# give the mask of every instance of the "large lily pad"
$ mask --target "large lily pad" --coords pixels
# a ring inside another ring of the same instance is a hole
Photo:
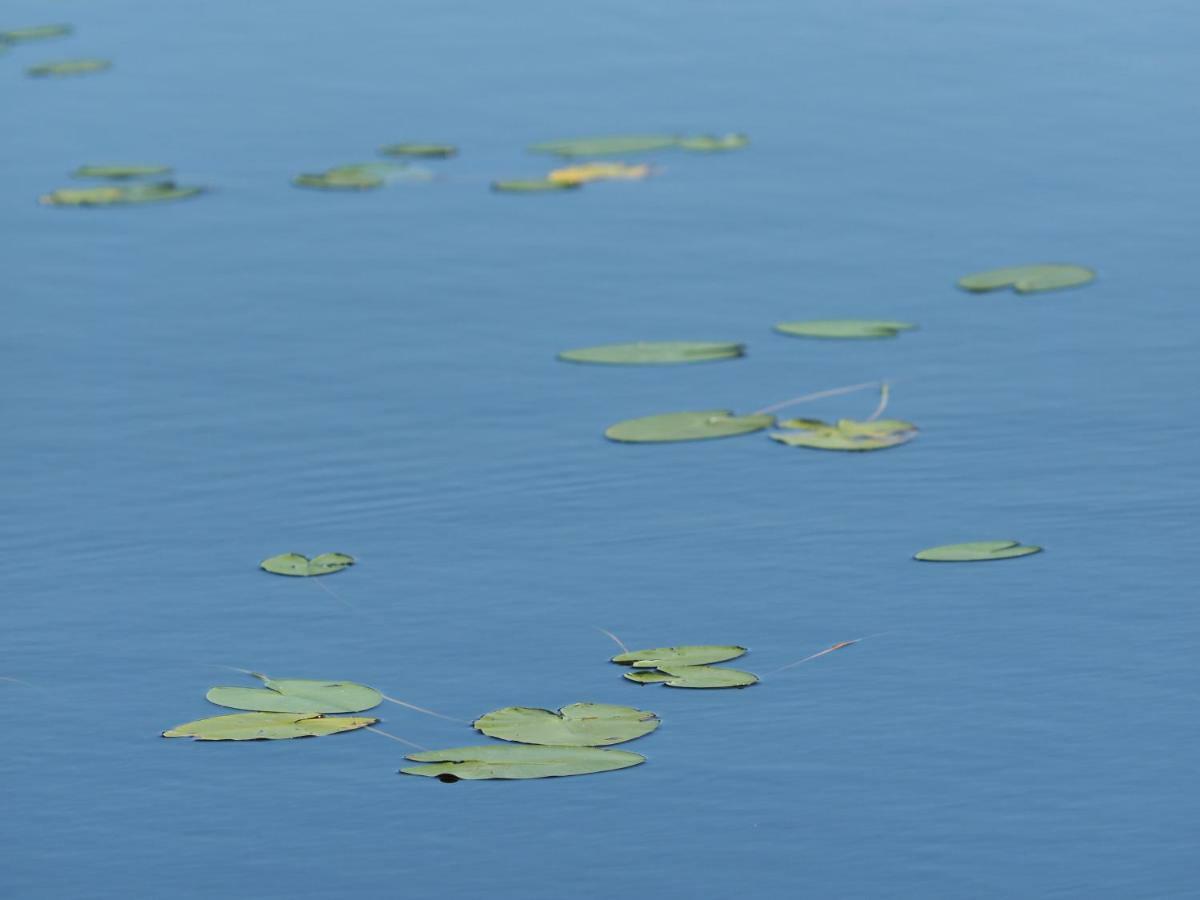
[[[73,32],[73,26],[66,24],[51,24],[47,25],[37,26],[0,31],[0,44],[5,43],[13,44],[59,37],[68,35]]]
[[[571,182],[553,181],[549,179],[518,179],[516,180],[500,180],[492,182],[491,189],[496,192],[507,193],[542,193],[576,189],[582,186],[580,182]]]
[[[658,671],[671,677],[663,682],[668,687],[678,688],[701,689],[740,688],[757,683],[759,679],[754,674],[740,670],[730,668],[706,665],[679,666],[675,665],[664,665],[659,667]]]
[[[662,667],[667,665],[684,666],[694,666],[726,661],[740,657],[747,652],[746,648],[734,645],[684,645],[675,647],[656,648],[624,652],[610,659],[614,663],[642,668]]]
[[[731,359],[744,355],[745,345],[741,343],[664,341],[660,342],[638,342],[606,345],[570,350],[558,354],[559,359],[570,362],[617,365],[650,365],[691,363]]]
[[[749,139],[746,135],[738,133],[729,133],[720,136],[706,135],[679,138],[676,142],[676,146],[683,150],[695,152],[719,152],[740,149],[749,144]]]
[[[109,69],[112,65],[111,61],[99,59],[77,59],[59,61],[37,65],[27,69],[27,74],[32,77],[54,77],[75,76],[101,72]]]
[[[434,158],[448,158],[457,154],[457,146],[446,144],[420,143],[396,143],[383,146],[379,150],[380,154],[396,157]]]
[[[947,562],[982,561],[1014,558],[1038,553],[1043,549],[1039,546],[1024,545],[1012,540],[993,540],[937,546],[920,551],[913,558],[924,561]]]
[[[353,682],[294,679],[272,679],[256,672],[254,676],[264,683],[264,688],[252,688],[229,686],[214,687],[205,695],[209,701],[218,705],[236,709],[269,712],[305,713],[310,714],[358,712],[378,706],[383,698],[380,692],[367,686]]]
[[[676,145],[678,138],[670,135],[631,135],[623,136],[590,137],[550,141],[531,145],[528,149],[532,152],[550,154],[565,157],[606,156],[647,152],[669,148]]]
[[[539,708],[509,707],[487,713],[473,723],[478,730],[491,737],[525,744],[590,747],[611,745],[635,739],[656,730],[660,722],[654,713],[625,706],[587,703],[576,703],[561,708],[558,712]]]
[[[895,337],[903,331],[916,329],[915,325],[903,322],[878,320],[813,320],[809,321],[784,322],[773,326],[777,332],[793,336],[824,339],[874,339]]]
[[[378,722],[378,718],[364,717],[330,717],[274,712],[250,712],[212,717],[181,724],[162,733],[167,738],[188,737],[204,741],[219,741],[274,740],[321,736],[363,728]]]
[[[778,424],[787,431],[773,432],[769,435],[772,439],[790,446],[798,446],[826,450],[849,451],[866,451],[890,448],[911,441],[918,433],[916,426],[906,421],[885,419],[861,422],[847,419],[840,420],[832,425],[818,420],[806,419],[787,419]]]
[[[399,773],[437,778],[444,781],[499,779],[527,779],[581,775],[617,770],[638,765],[646,761],[643,756],[627,751],[577,747],[499,744],[454,748],[410,754],[406,759],[435,764],[402,768]]]
[[[76,207],[96,207],[147,204],[184,199],[196,196],[204,192],[204,188],[181,186],[169,181],[121,186],[105,186],[86,188],[69,188],[56,190],[39,198],[39,202],[44,205]]]
[[[321,554],[311,559],[301,554],[293,553],[286,553],[263,560],[260,564],[261,568],[274,574],[303,577],[324,575],[340,571],[355,563],[354,558],[346,554],[334,552]]]
[[[73,177],[84,178],[99,178],[119,180],[167,175],[172,171],[171,167],[163,165],[135,164],[94,164],[81,166],[72,173]]]
[[[1095,272],[1089,268],[1070,264],[1037,264],[1032,265],[1002,268],[968,275],[958,281],[958,287],[971,292],[984,292],[1011,287],[1016,293],[1027,293],[1072,287],[1088,283],[1095,278]]]
[[[729,410],[710,410],[669,413],[626,420],[610,426],[605,432],[605,437],[618,442],[648,443],[688,441],[732,437],[762,430],[774,424],[774,417],[766,414],[735,415]]]
[[[639,180],[648,177],[652,171],[648,165],[631,165],[623,163],[588,162],[553,170],[547,175],[548,180],[576,184],[583,184],[595,181],[614,180]]]

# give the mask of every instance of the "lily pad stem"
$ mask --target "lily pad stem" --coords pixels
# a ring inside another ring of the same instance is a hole
[[[880,385],[880,400],[878,405],[874,411],[865,421],[874,421],[880,417],[886,409],[889,401],[890,393],[890,384],[886,381],[882,381]]]
[[[794,405],[814,400],[837,396],[871,388],[877,387],[881,384],[880,380],[836,388],[804,395],[759,409],[750,414],[757,415],[772,413]]]
[[[366,726],[364,730],[376,733],[380,735],[414,748],[424,751],[428,751],[428,748],[400,737],[381,730],[374,726]]]
[[[611,639],[621,648],[622,652],[626,653],[630,652],[628,648],[615,634],[608,630],[597,626],[591,626]]]
[[[406,702],[389,696],[385,694],[381,694],[384,700],[404,707],[416,711],[458,724],[464,724],[468,725],[473,724],[468,721],[452,717],[421,707]]]

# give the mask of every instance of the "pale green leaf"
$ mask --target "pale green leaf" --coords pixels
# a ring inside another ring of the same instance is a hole
[[[0,44],[7,43],[12,44],[59,37],[68,35],[73,32],[73,26],[66,24],[51,24],[49,25],[36,26],[0,31]]]
[[[675,665],[664,665],[659,667],[660,671],[672,677],[664,682],[667,687],[698,689],[741,688],[757,683],[759,679],[754,674],[730,668],[706,665],[681,666]]]
[[[84,178],[101,178],[117,180],[167,175],[172,171],[171,167],[163,165],[117,164],[94,164],[81,166],[72,173],[73,177]]]
[[[814,320],[778,323],[774,327],[777,332],[793,336],[824,339],[874,339],[895,337],[903,331],[916,329],[916,325],[903,322],[879,320]]]
[[[380,147],[379,152],[384,155],[397,157],[446,158],[456,155],[458,151],[454,145],[425,143],[396,143]]]
[[[235,709],[271,712],[306,713],[310,714],[360,712],[377,706],[383,699],[381,693],[370,687],[353,682],[294,679],[272,679],[267,676],[254,673],[264,683],[264,688],[250,688],[230,686],[213,687],[206,695],[209,702]]]
[[[536,193],[551,192],[580,189],[581,182],[555,181],[548,179],[519,179],[517,180],[500,180],[492,182],[491,189],[496,192],[507,193]]]
[[[945,545],[929,548],[916,553],[914,558],[919,560],[941,562],[984,561],[1014,558],[1039,553],[1043,548],[1032,545],[1021,545],[1019,541],[1005,540],[992,540]]]
[[[669,148],[675,146],[678,140],[675,136],[665,135],[632,135],[577,138],[544,142],[532,145],[528,148],[531,152],[544,153],[565,157],[606,156],[647,152]]]
[[[497,744],[422,752],[408,755],[409,760],[435,764],[402,768],[399,773],[437,778],[443,781],[498,779],[526,779],[580,775],[623,769],[643,763],[645,757],[628,751],[580,747]]]
[[[916,437],[918,430],[912,423],[896,420],[858,421],[843,419],[832,425],[818,420],[804,419],[788,419],[780,422],[779,426],[787,431],[773,432],[769,435],[772,439],[790,446],[797,446],[825,450],[850,451],[864,451],[884,449],[906,443]]]
[[[319,736],[354,730],[375,724],[379,719],[367,717],[328,717],[276,712],[250,712],[212,717],[181,724],[162,733],[165,738],[192,737],[197,740],[216,741],[275,740]]]
[[[1018,294],[1066,288],[1085,284],[1095,279],[1095,272],[1089,268],[1068,264],[1039,264],[1004,268],[977,273],[961,278],[958,283],[960,288],[973,292],[983,292],[1012,287]]]
[[[749,139],[746,135],[737,133],[731,133],[717,136],[707,135],[679,138],[675,145],[684,150],[695,152],[716,152],[740,149],[749,144]]]
[[[483,733],[494,738],[528,744],[567,746],[605,746],[635,739],[655,730],[660,723],[654,713],[630,707],[588,703],[576,703],[564,707],[558,712],[538,708],[510,707],[487,713],[474,722],[474,726]]]
[[[745,353],[745,344],[721,342],[693,342],[673,341],[669,342],[641,342],[605,345],[564,351],[558,355],[559,359],[570,362],[619,365],[643,365],[693,363],[737,358]]]
[[[111,68],[112,64],[109,60],[93,59],[78,59],[74,60],[66,60],[42,64],[31,67],[26,70],[28,75],[32,77],[54,77],[73,76],[101,72]]]
[[[95,207],[149,204],[191,198],[204,192],[204,188],[181,186],[169,181],[156,183],[60,189],[39,197],[41,205],[76,207]]]
[[[344,553],[324,553],[311,559],[300,554],[292,553],[285,553],[262,561],[259,567],[274,574],[303,577],[324,575],[340,571],[354,564],[354,558]]]
[[[736,416],[729,410],[711,410],[670,413],[626,420],[610,426],[604,433],[612,441],[641,443],[690,441],[737,436],[762,430],[774,424],[774,417],[766,414],[755,414]]]
[[[611,658],[612,662],[623,665],[629,665],[639,668],[654,668],[666,665],[687,666],[701,665],[726,661],[740,657],[747,652],[746,648],[734,645],[684,645],[675,647],[656,648],[623,652]]]

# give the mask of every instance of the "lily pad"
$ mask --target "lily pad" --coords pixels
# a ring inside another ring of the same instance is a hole
[[[671,677],[664,682],[667,687],[697,689],[713,689],[745,687],[759,682],[757,676],[751,673],[730,668],[706,665],[679,666],[675,665],[662,665],[658,670]]]
[[[406,759],[435,764],[402,768],[400,774],[435,777],[442,781],[501,779],[527,779],[581,775],[617,770],[639,765],[645,761],[645,756],[627,751],[580,747],[499,744],[454,748],[410,754]]]
[[[526,180],[501,180],[492,182],[491,189],[496,192],[511,193],[540,193],[576,189],[582,186],[580,182],[558,182],[547,179],[528,179]]]
[[[915,554],[915,559],[924,561],[947,562],[980,561],[1007,559],[1035,554],[1042,551],[1041,546],[1023,545],[1018,541],[1006,540],[995,540],[936,546],[923,550]]]
[[[638,342],[606,345],[570,350],[557,354],[560,360],[579,363],[619,365],[653,365],[704,362],[737,358],[745,354],[745,345],[738,343],[716,342]]]
[[[32,77],[53,77],[74,76],[101,72],[110,69],[112,65],[111,61],[99,59],[77,59],[75,60],[66,60],[42,64],[28,68],[26,73]]]
[[[674,147],[678,140],[675,136],[665,135],[632,135],[624,136],[591,137],[550,141],[532,145],[528,148],[530,152],[550,154],[565,157],[606,156],[654,151]]]
[[[191,737],[197,740],[214,741],[276,740],[320,736],[359,729],[377,723],[379,719],[368,717],[327,717],[274,712],[252,712],[211,717],[182,724],[163,732],[164,738]]]
[[[251,688],[228,686],[213,687],[206,696],[210,702],[230,708],[266,712],[280,712],[313,714],[359,712],[375,707],[383,701],[381,693],[365,685],[343,681],[325,681],[294,679],[273,679],[255,672],[254,676],[263,682],[265,688]]]
[[[547,176],[550,181],[578,184],[607,180],[639,180],[648,177],[651,171],[649,165],[632,165],[621,163],[589,162],[553,170]]]
[[[39,198],[41,205],[84,207],[136,205],[184,199],[196,196],[204,192],[204,188],[183,186],[167,181],[155,183],[120,186],[106,186],[87,188],[69,188],[56,190]]]
[[[380,147],[379,152],[384,155],[396,157],[437,158],[448,158],[457,154],[458,150],[454,145],[444,144],[418,143],[396,143]]]
[[[76,178],[99,178],[119,180],[167,175],[172,171],[171,167],[163,165],[115,164],[82,165],[71,174]]]
[[[269,558],[260,563],[261,568],[274,574],[303,577],[324,575],[340,571],[354,564],[354,558],[346,554],[333,552],[321,554],[311,559],[301,554],[287,553]]]
[[[658,670],[653,670],[638,670],[624,673],[623,677],[631,681],[641,684],[664,683],[672,680],[674,677]]]
[[[68,35],[73,32],[73,26],[66,24],[52,24],[0,31],[0,43],[8,43],[12,44],[59,37]]]
[[[874,339],[895,337],[903,331],[914,329],[918,326],[909,323],[877,320],[814,320],[778,323],[774,327],[777,332],[793,336],[826,339]]]
[[[717,152],[741,149],[749,144],[749,139],[746,135],[737,133],[731,133],[718,136],[707,135],[679,138],[675,144],[681,149],[694,152]]]
[[[669,665],[682,666],[695,666],[731,660],[743,655],[748,651],[744,647],[732,645],[684,645],[676,647],[656,648],[624,652],[611,658],[612,662],[623,665],[629,665],[639,668],[657,668]]]
[[[408,167],[403,164],[380,162],[372,162],[338,166],[319,173],[303,173],[292,179],[295,186],[329,190],[366,190],[381,187],[390,181],[404,177],[405,171]],[[417,170],[425,175],[432,176],[424,170]],[[423,176],[422,180],[429,180]]]
[[[735,415],[729,410],[709,410],[669,413],[626,420],[610,426],[604,433],[612,441],[640,443],[676,442],[731,437],[762,430],[774,424],[774,417],[766,414]]]
[[[918,430],[912,423],[899,420],[884,419],[862,422],[842,418],[832,425],[818,420],[808,419],[790,419],[779,422],[779,426],[789,431],[773,432],[769,435],[772,439],[790,446],[798,446],[824,450],[851,451],[864,451],[884,449],[904,444],[916,437]]]
[[[508,707],[485,714],[472,724],[481,732],[492,737],[525,744],[590,747],[611,745],[635,739],[656,730],[660,722],[654,713],[625,706],[587,703],[576,703],[561,708],[558,712],[538,708]]]
[[[1070,264],[1039,264],[1004,268],[977,273],[963,277],[958,282],[958,287],[971,292],[984,292],[1011,287],[1016,293],[1028,293],[1073,287],[1091,282],[1095,277],[1095,272],[1089,268]]]

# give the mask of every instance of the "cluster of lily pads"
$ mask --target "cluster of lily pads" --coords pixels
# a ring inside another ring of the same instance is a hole
[[[172,172],[171,167],[157,164],[91,164],[81,166],[72,173],[73,177],[83,179],[102,179],[111,183],[105,185],[82,188],[60,188],[40,197],[39,201],[42,205],[73,207],[100,207],[147,204],[191,198],[205,192],[204,187],[181,185],[168,177]]]
[[[450,158],[458,154],[457,148],[449,144],[423,143],[394,143],[379,148],[378,153],[400,161],[378,161],[340,165],[315,173],[303,173],[293,178],[293,184],[300,187],[328,190],[371,190],[399,181],[418,182],[433,181],[435,173],[427,168],[411,164],[408,159],[437,160]]]
[[[26,69],[27,76],[38,78],[74,76],[101,72],[111,68],[111,62],[103,59],[89,58],[75,58],[48,62],[31,66]],[[49,39],[70,36],[74,31],[73,27],[66,24],[51,24],[0,31],[0,54],[17,45]]]
[[[624,678],[639,684],[661,684],[674,688],[700,689],[741,688],[757,683],[759,678],[751,673],[712,664],[738,658],[747,652],[746,648],[738,646],[686,645],[676,647],[656,648],[624,652],[611,658],[612,663],[632,667],[632,671],[624,673]]]

